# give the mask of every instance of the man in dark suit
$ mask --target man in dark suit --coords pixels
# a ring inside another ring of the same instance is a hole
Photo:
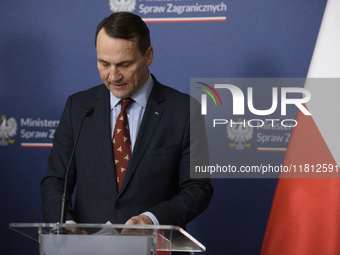
[[[69,202],[66,220],[81,223],[103,223],[108,222],[124,224],[158,224],[175,225],[183,227],[207,208],[213,192],[209,179],[199,178],[190,178],[190,161],[196,165],[208,165],[208,153],[203,119],[200,113],[200,105],[187,95],[160,84],[149,72],[148,67],[153,61],[153,49],[150,43],[149,30],[139,16],[126,12],[120,12],[111,15],[98,25],[96,36],[97,62],[99,72],[104,84],[72,95],[68,99],[53,141],[53,147],[48,162],[48,170],[41,182],[41,191],[44,222],[59,222],[60,201],[63,191],[66,169],[84,110],[90,105],[95,109],[93,115],[84,121],[67,185],[68,198],[73,193],[76,185],[76,196],[74,206]],[[112,143],[115,143],[115,125],[121,109],[121,99],[133,98],[133,102],[127,109],[131,146],[131,153],[128,157],[128,169],[122,168],[125,174],[124,179],[116,177],[117,161]]]

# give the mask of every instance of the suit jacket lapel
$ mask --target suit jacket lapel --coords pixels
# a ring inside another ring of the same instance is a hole
[[[100,148],[101,153],[105,166],[105,171],[106,171],[112,187],[113,194],[118,194],[118,190],[115,172],[115,167],[113,159],[113,150],[111,138],[111,134],[110,111],[110,92],[104,85],[103,88],[98,92],[97,97],[96,105],[94,105],[96,115],[92,117],[96,116],[96,129],[95,127],[97,138],[98,144],[98,148]]]
[[[119,194],[122,194],[124,190],[133,176],[137,168],[149,145],[151,139],[158,125],[163,113],[164,108],[158,104],[164,100],[164,94],[162,85],[159,84],[153,76],[154,80],[154,85],[149,97],[140,128],[137,136],[135,145],[129,163],[127,171],[124,178],[124,181]]]

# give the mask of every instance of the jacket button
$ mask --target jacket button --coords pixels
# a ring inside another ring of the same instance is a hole
[[[116,203],[115,206],[116,209],[121,209],[122,207],[123,206],[119,203]]]

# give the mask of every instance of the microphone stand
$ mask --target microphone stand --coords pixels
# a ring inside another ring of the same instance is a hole
[[[59,224],[65,224],[68,204],[68,198],[66,197],[67,191],[67,185],[70,168],[74,157],[75,149],[76,149],[79,137],[83,122],[86,117],[90,117],[93,113],[95,109],[91,106],[86,109],[85,109],[83,118],[82,118],[75,142],[71,155],[66,173],[64,186],[64,190],[63,195],[60,202],[60,213]],[[68,232],[64,227],[58,227],[57,229],[53,230],[52,231],[53,234],[69,234],[69,230]]]

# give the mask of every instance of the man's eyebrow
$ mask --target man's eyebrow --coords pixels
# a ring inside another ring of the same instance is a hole
[[[115,64],[117,66],[121,65],[129,63],[127,64],[129,64],[133,62],[133,60],[124,60]],[[103,59],[99,58],[97,58],[97,61],[104,63],[110,64],[111,63]]]
[[[124,60],[118,63],[116,64],[119,65],[120,65],[133,62],[132,60]]]
[[[100,58],[97,58],[97,61],[108,63],[108,62]]]

